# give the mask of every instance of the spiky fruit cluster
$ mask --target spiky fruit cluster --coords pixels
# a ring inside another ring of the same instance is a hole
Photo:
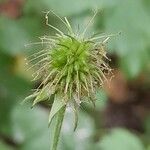
[[[107,80],[105,75],[110,73],[111,70],[105,61],[107,59],[104,44],[110,37],[97,37],[87,38],[87,39],[82,36],[77,36],[79,35],[74,34],[69,23],[67,19],[64,21],[59,17],[67,27],[70,33],[65,34],[58,29],[48,24],[48,18],[46,15],[47,24],[58,32],[57,36],[49,37],[42,37],[42,43],[46,45],[45,49],[37,53],[35,57],[30,61],[32,62],[36,61],[37,63],[30,67],[38,66],[39,70],[35,73],[34,72],[35,78],[33,79],[41,78],[42,82],[37,90],[30,96],[35,98],[33,105],[40,101],[46,100],[46,99],[50,98],[55,95],[59,95],[65,104],[72,102],[79,105],[86,97],[93,102],[95,100],[94,96],[97,89],[100,88],[104,81]],[[97,40],[101,38],[105,38],[100,41]]]
[[[35,67],[39,68],[33,75],[35,80],[40,78],[42,82],[33,94],[25,99],[34,98],[33,106],[40,101],[47,100],[52,100],[52,105],[49,117],[49,125],[54,118],[55,122],[54,130],[54,134],[51,134],[52,138],[51,150],[56,150],[57,148],[59,137],[64,116],[67,104],[73,104],[73,109],[75,116],[75,120],[74,129],[76,129],[77,125],[78,116],[76,111],[81,102],[88,100],[94,104],[95,102],[95,93],[101,86],[106,79],[107,81],[106,74],[111,73],[111,70],[105,61],[107,59],[104,45],[110,37],[104,36],[85,38],[84,36],[90,24],[94,18],[96,14],[92,18],[81,35],[75,34],[72,29],[70,24],[66,18],[62,19],[59,16],[52,12],[56,17],[58,17],[67,28],[69,32],[65,34],[61,31],[48,23],[48,13],[46,13],[46,24],[58,32],[55,36],[49,37],[44,36],[40,39],[42,40],[41,44],[46,46],[43,50],[33,55],[35,57],[30,60],[33,64],[29,69]]]

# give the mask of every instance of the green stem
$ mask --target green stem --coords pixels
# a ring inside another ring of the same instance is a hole
[[[58,143],[60,135],[62,125],[63,121],[66,108],[66,106],[65,106],[61,108],[58,112],[55,117],[56,117],[56,120],[54,128],[52,129],[54,132],[52,140],[51,138],[52,142],[50,150],[57,150]]]

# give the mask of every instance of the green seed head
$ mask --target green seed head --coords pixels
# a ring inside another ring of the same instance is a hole
[[[34,104],[45,99],[49,98],[54,95],[59,95],[66,104],[70,102],[75,103],[79,105],[87,96],[94,103],[94,96],[97,89],[100,88],[103,83],[106,79],[106,74],[112,72],[108,65],[105,61],[107,58],[104,44],[108,39],[110,37],[98,37],[84,38],[83,35],[79,36],[73,33],[72,29],[67,19],[63,20],[59,17],[66,26],[69,32],[65,34],[58,29],[48,24],[48,18],[46,15],[47,24],[58,32],[54,37],[45,37],[41,40],[44,40],[46,44],[47,48],[37,53],[36,57],[31,60],[32,61],[37,60],[37,62],[34,66],[40,66],[39,69],[35,75],[36,80],[39,76],[42,80],[42,83],[33,95],[35,96]],[[103,39],[100,42],[99,39]]]

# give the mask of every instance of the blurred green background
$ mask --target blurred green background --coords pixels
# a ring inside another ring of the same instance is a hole
[[[27,66],[24,59],[36,51],[40,51],[40,45],[36,46],[23,47],[24,45],[32,42],[36,42],[40,41],[39,37],[45,35],[52,35],[55,33],[46,25],[43,11],[52,10],[61,16],[66,16],[70,21],[76,32],[80,26],[79,30],[82,31],[90,17],[92,17],[92,10],[96,8],[99,12],[88,32],[92,34],[97,33],[108,34],[121,32],[121,35],[115,36],[111,38],[107,46],[108,55],[112,60],[110,64],[114,70],[115,78],[110,84],[105,86],[102,90],[97,93],[97,97],[96,108],[86,105],[82,106],[79,115],[79,125],[75,133],[73,131],[72,118],[72,113],[68,109],[64,123],[59,148],[61,150],[150,150],[150,60],[150,0],[127,0],[123,1],[119,0],[0,0],[0,150],[49,150],[50,136],[50,132],[48,128],[48,118],[49,110],[44,104],[40,104],[33,109],[30,109],[31,103],[21,104],[22,101],[30,92],[32,88],[36,87],[40,83],[30,82],[33,71],[26,71]],[[50,13],[49,18],[49,23],[58,27],[63,30],[65,30],[61,22],[54,16]]]

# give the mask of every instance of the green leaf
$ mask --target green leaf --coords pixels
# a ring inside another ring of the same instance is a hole
[[[78,123],[78,112],[77,108],[73,108],[74,116],[74,132],[76,130]]]
[[[106,92],[105,93],[104,89],[101,89],[97,91],[96,94],[96,109],[99,110],[104,110],[107,105],[107,100],[108,100]]]
[[[62,125],[65,112],[66,108],[66,106],[63,106],[63,108],[62,106],[60,110],[59,108],[59,112],[58,110],[54,117],[54,123],[51,129],[51,135],[50,133],[51,141],[51,148],[49,149],[53,150],[57,150],[57,148],[59,140],[61,129]]]
[[[32,107],[36,105],[38,103],[45,100],[50,96],[47,95],[49,94],[44,91],[41,92],[38,92],[37,96],[34,101]]]
[[[127,77],[131,78],[138,76],[138,74],[144,70],[146,66],[144,63],[147,64],[149,60],[147,59],[146,54],[148,50],[149,46],[150,30],[149,26],[150,22],[149,14],[146,10],[141,0],[128,0],[124,1],[119,1],[110,9],[106,10],[105,20],[104,25],[107,32],[113,33],[121,31],[121,36],[117,36],[111,39],[115,39],[110,42],[109,43],[110,48],[115,51],[120,58],[121,69],[122,69]]]
[[[36,97],[38,95],[38,91],[37,93],[34,93],[28,96],[24,99],[22,103],[25,104],[23,103],[31,99]]]
[[[38,103],[42,101],[44,101],[51,97],[51,94],[45,89],[43,90],[42,90],[38,92],[36,97],[34,101],[33,100],[33,104],[32,107],[36,105]],[[49,89],[49,91],[50,91],[50,90]]]
[[[74,124],[74,120],[72,108],[70,108],[68,107],[66,111],[62,128],[61,141],[60,139],[58,150],[90,150],[92,149],[96,150],[95,147],[95,142],[93,145],[93,133],[95,132],[94,127],[94,122],[92,118],[84,112],[82,111],[78,112],[81,114],[78,117],[79,120],[78,127],[77,126],[75,133],[73,130]]]
[[[12,148],[0,141],[0,150],[15,150]]]
[[[98,4],[99,6],[101,5],[101,1],[97,0],[84,0],[86,1],[78,0],[62,0],[64,1],[56,0],[41,0],[34,2],[36,1],[32,1],[28,0],[25,6],[25,7],[24,11],[26,12],[30,12],[35,11],[33,12],[38,12],[38,13],[44,10],[49,10],[53,9],[55,12],[60,14],[64,16],[75,15],[73,14],[78,14],[89,9],[92,10],[92,8],[95,8]],[[66,10],[66,5],[67,6],[70,6],[68,7],[67,8]],[[109,1],[111,0],[107,0]]]
[[[59,113],[59,111],[62,107],[66,105],[61,99],[62,98],[57,95],[55,95],[53,104],[52,105],[52,106],[49,117],[49,123],[48,123],[50,127],[50,125],[52,120],[57,113],[58,111]]]
[[[45,150],[49,150],[49,141],[50,139],[49,130],[47,126],[48,113],[47,113],[46,109],[43,108],[38,106],[33,109],[30,109],[30,104],[19,105],[19,104],[14,107],[14,108],[11,115],[12,116],[11,121],[11,125],[13,130],[13,134],[12,138],[20,144],[19,150],[39,150],[43,149]]]
[[[27,32],[25,32],[24,27],[23,29],[19,21],[16,21],[2,17],[0,17],[0,36],[1,34],[0,43],[0,51],[2,51],[11,55],[15,55],[19,53],[19,55],[21,51],[23,51],[25,43],[29,43],[29,36]]]
[[[127,78],[131,79],[131,78],[135,77],[141,72],[142,68],[142,63],[141,56],[138,55],[138,53],[133,53],[135,54],[130,53],[125,56],[123,57],[122,58],[120,61],[121,66],[120,66]]]
[[[124,129],[119,129],[119,128],[117,129],[113,129],[110,133],[110,134],[104,136],[102,140],[100,142],[99,146],[101,150],[144,150],[144,149],[143,145],[138,137],[130,132]]]
[[[150,150],[150,144],[147,149],[148,150]]]
[[[149,140],[150,138],[150,116],[147,116],[144,122],[145,135],[146,135]]]
[[[30,89],[30,83],[23,78],[19,76],[15,75],[13,71],[10,71],[10,68],[13,68],[13,64],[14,64],[12,57],[10,57],[1,53],[0,56],[0,94],[0,132],[4,134],[11,135],[12,126],[11,121],[11,113],[14,106],[15,108],[15,105],[20,103],[24,98],[29,91]]]

